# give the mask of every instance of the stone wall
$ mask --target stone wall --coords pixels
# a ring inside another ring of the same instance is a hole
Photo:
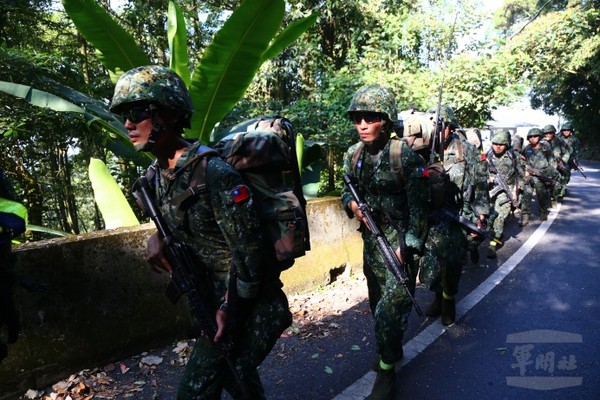
[[[189,318],[184,300],[173,306],[163,295],[169,276],[151,272],[144,260],[146,238],[154,231],[152,224],[145,224],[138,227],[113,230],[24,244],[14,249],[17,260],[17,271],[24,285],[16,288],[15,297],[22,326],[21,334],[17,343],[9,346],[9,355],[0,365],[0,399],[16,398],[30,388],[41,388],[84,368],[90,368],[130,356],[155,347],[163,346],[185,337],[189,331]],[[290,294],[309,290],[318,286],[328,284],[341,270],[355,267],[361,264],[362,242],[356,228],[357,220],[349,220],[342,209],[338,198],[312,199],[307,206],[312,248],[305,256],[297,260],[293,267],[282,274],[286,292]]]

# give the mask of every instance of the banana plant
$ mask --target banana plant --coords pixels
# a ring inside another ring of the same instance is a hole
[[[261,65],[266,61],[278,55],[316,22],[318,14],[314,13],[307,17],[296,20],[281,31],[285,9],[285,0],[245,0],[231,15],[215,35],[212,42],[205,50],[198,66],[190,74],[187,47],[187,31],[180,7],[173,1],[169,2],[167,31],[171,57],[169,66],[180,75],[187,84],[195,111],[192,117],[192,128],[186,131],[186,137],[208,143],[212,129],[241,99]],[[127,34],[94,0],[62,0],[64,8],[84,38],[90,42],[99,54],[99,59],[115,79],[124,71],[149,63],[146,58],[141,57],[139,48],[131,35]]]
[[[206,49],[198,66],[190,73],[187,49],[187,33],[182,11],[174,1],[169,2],[167,31],[171,57],[169,66],[179,74],[188,86],[195,111],[192,120],[192,128],[186,131],[186,137],[208,143],[212,129],[235,105],[242,97],[262,64],[269,59],[275,57],[315,23],[319,14],[315,13],[295,21],[285,29],[280,31],[285,10],[285,0],[245,0],[231,15]],[[149,58],[139,47],[132,36],[115,21],[95,0],[61,0],[65,11],[73,21],[78,31],[96,50],[99,60],[107,69],[114,83],[123,72],[139,66],[150,64]],[[57,111],[76,112],[84,115],[92,131],[108,135],[110,149],[118,155],[128,154],[128,158],[140,165],[147,165],[147,159],[134,154],[122,123],[104,107],[87,100],[83,94],[62,87],[59,92],[71,101],[37,89],[7,82],[0,82],[0,90],[22,98],[34,105],[51,108]],[[96,198],[102,197],[102,186],[94,185]],[[131,207],[126,207],[123,213],[128,214]]]

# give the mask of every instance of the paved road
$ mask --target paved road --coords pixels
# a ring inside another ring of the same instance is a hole
[[[536,217],[526,228],[520,229],[515,218],[508,219],[506,233],[509,238],[495,260],[485,260],[485,243],[482,247],[480,267],[464,269],[458,300],[458,322],[448,329],[437,320],[421,319],[413,313],[405,339],[405,356],[397,384],[397,399],[451,399],[469,400],[492,399],[600,399],[600,290],[596,287],[600,281],[600,263],[596,254],[600,248],[600,164],[584,163],[587,180],[575,173],[569,186],[571,194],[551,213],[548,221],[541,223]],[[260,370],[268,400],[363,400],[370,391],[375,374],[369,369],[375,355],[372,320],[364,294],[354,285],[341,285],[311,295],[322,313],[332,313],[329,317],[300,327],[299,332],[280,339]],[[116,369],[108,373],[113,391],[104,391],[103,395],[114,400],[135,399],[174,399],[177,385],[183,370],[178,354],[170,346],[114,363]],[[421,287],[415,296],[423,309],[432,300],[433,294]],[[351,296],[355,302],[341,312],[333,312],[337,305]],[[149,366],[142,362],[145,356],[161,357],[161,364]],[[103,374],[87,372],[84,377],[100,376],[85,382],[107,381]]]
[[[569,186],[571,194],[551,214],[549,220],[526,229],[510,241],[510,258],[502,262],[494,272],[467,295],[458,303],[460,318],[455,325],[446,330],[436,321],[406,343],[407,354],[399,373],[396,399],[425,399],[600,399],[600,291],[597,286],[600,281],[600,264],[597,253],[600,248],[599,164],[588,164],[586,170],[587,180],[575,173]],[[368,393],[375,373],[368,373],[334,399],[363,399]],[[462,280],[468,287],[477,279],[467,273]]]

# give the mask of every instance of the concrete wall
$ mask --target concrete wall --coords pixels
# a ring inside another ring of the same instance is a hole
[[[133,228],[127,228],[24,244],[15,249],[18,274],[28,286],[39,287],[34,291],[21,287],[16,287],[15,298],[22,325],[22,330],[18,342],[9,346],[9,355],[0,365],[0,399],[16,398],[30,388],[41,388],[81,369],[94,367],[173,342],[186,336],[189,328],[189,318],[184,300],[173,306],[163,295],[169,276],[151,272],[144,260],[146,238],[154,231],[152,223]],[[305,291],[330,282],[332,276],[343,267],[352,268],[361,265],[362,242],[358,233],[356,220],[349,220],[342,209],[338,198],[315,199],[309,202],[308,213],[312,249],[291,268],[282,274],[287,294]]]

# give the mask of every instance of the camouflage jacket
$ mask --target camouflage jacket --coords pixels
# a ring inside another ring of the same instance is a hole
[[[507,184],[514,188],[523,187],[523,183],[524,173],[523,168],[518,159],[519,156],[509,149],[500,155],[497,155],[493,150],[489,150],[486,157],[489,164],[494,165],[489,171],[489,180],[493,188],[496,177],[495,171],[505,178]]]
[[[572,157],[575,161],[579,161],[581,157],[581,144],[578,138],[572,134],[567,138],[563,137],[561,138],[566,145],[568,153],[567,163]]]
[[[448,174],[454,186],[455,194],[455,205],[461,214],[474,222],[481,214],[486,215],[490,215],[490,205],[488,189],[488,184],[487,165],[483,166],[485,159],[474,146],[463,140],[457,135],[453,133],[446,139],[444,149],[443,162],[444,168]]]
[[[528,143],[524,148],[522,154],[526,165],[537,169],[546,176],[551,177],[555,176],[556,172],[553,165],[553,156],[552,149],[549,143],[544,140],[540,140],[539,147],[535,149]]]
[[[390,146],[391,138],[375,160],[364,149],[356,167],[352,166],[352,159],[357,148],[361,143],[357,143],[349,148],[344,159],[344,173],[348,175],[359,179],[359,190],[364,199],[380,222],[387,216],[394,221],[398,221],[406,230],[405,242],[407,246],[417,250],[421,250],[427,229],[429,192],[429,183],[423,172],[425,167],[423,159],[402,142],[401,154],[402,174],[403,178],[398,182],[397,175],[391,170],[390,159]],[[342,203],[350,218],[354,216],[348,205],[352,198],[351,192],[344,186],[341,195]],[[409,218],[406,222],[405,212]]]
[[[549,143],[552,151],[553,167],[557,170],[565,168],[569,160],[569,150],[567,145],[564,140],[560,138],[555,135],[555,136],[552,140],[542,139]]]
[[[192,248],[201,264],[209,273],[218,296],[222,296],[225,292],[232,260],[236,267],[238,295],[243,298],[251,298],[255,296],[264,273],[261,269],[263,253],[260,225],[254,207],[250,189],[244,184],[240,175],[234,168],[218,157],[209,157],[206,168],[206,179],[207,190],[200,194],[177,224],[177,214],[180,204],[174,204],[173,198],[189,189],[192,167],[188,166],[175,180],[170,180],[165,177],[164,171],[158,169],[154,181],[158,205],[175,237]],[[198,145],[188,147],[177,162],[175,170],[180,168],[194,155]],[[192,165],[202,166],[198,163]]]

